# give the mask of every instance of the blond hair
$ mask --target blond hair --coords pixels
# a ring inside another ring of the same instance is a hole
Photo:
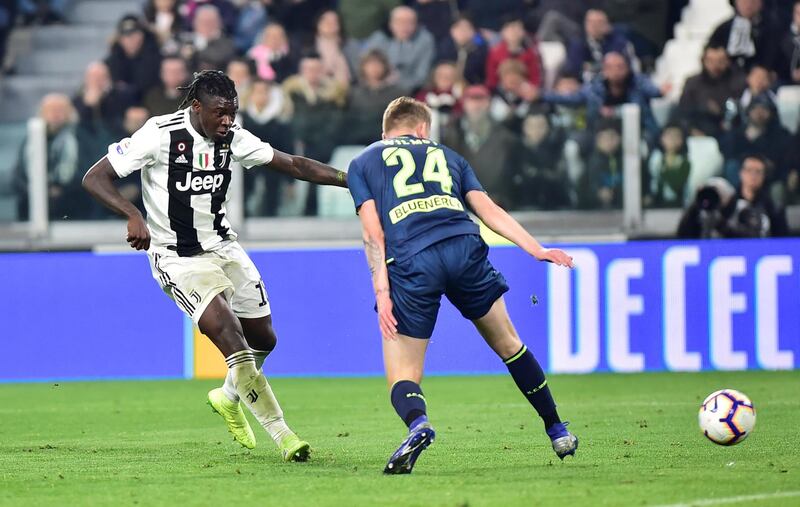
[[[387,133],[399,127],[413,128],[422,123],[430,125],[431,121],[431,112],[427,105],[411,97],[404,96],[393,100],[384,111],[382,123],[383,132]]]

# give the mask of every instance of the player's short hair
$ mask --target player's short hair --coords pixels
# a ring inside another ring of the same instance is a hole
[[[416,127],[419,123],[431,124],[431,113],[429,108],[423,103],[411,97],[404,96],[395,99],[387,106],[383,115],[382,126],[384,134],[398,127],[406,127],[411,128]]]
[[[185,86],[182,86],[177,89],[188,92],[179,107],[182,108],[192,104],[193,100],[198,100],[202,102],[201,98],[218,97],[228,100],[235,100],[237,96],[235,85],[231,79],[221,71],[213,70],[206,70],[194,73],[192,82]]]

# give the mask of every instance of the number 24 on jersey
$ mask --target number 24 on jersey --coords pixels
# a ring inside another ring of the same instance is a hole
[[[423,183],[408,183],[409,179],[413,176],[416,170],[416,163],[412,154],[407,148],[387,147],[382,152],[382,157],[388,167],[401,166],[393,180],[393,184],[397,197],[400,198],[425,192]],[[422,173],[423,181],[440,183],[443,192],[450,194],[452,190],[452,178],[446,162],[445,155],[441,148],[431,146],[427,148],[425,162]]]

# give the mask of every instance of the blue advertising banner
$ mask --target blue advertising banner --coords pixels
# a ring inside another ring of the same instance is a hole
[[[184,354],[182,338],[183,322],[173,304],[153,281],[147,261],[143,254],[100,255],[88,253],[31,253],[27,254],[0,254],[0,267],[4,288],[0,295],[0,311],[4,330],[0,338],[0,381],[113,378],[150,378],[183,376]]]
[[[565,246],[577,261],[575,271],[539,263],[515,247],[493,247],[489,257],[512,286],[505,299],[517,331],[548,371],[563,373],[769,369],[793,369],[800,364],[800,239],[687,242],[637,242]],[[68,254],[0,254],[0,267],[7,282],[0,299],[5,328],[0,355],[0,380],[15,381],[51,378],[181,377],[192,370],[184,317],[153,281],[144,255]],[[361,375],[382,373],[381,347],[369,275],[363,253],[358,249],[276,250],[250,252],[266,283],[279,343],[265,366],[269,375]],[[505,366],[483,342],[473,326],[445,301],[429,348],[426,369],[429,373],[504,373]]]

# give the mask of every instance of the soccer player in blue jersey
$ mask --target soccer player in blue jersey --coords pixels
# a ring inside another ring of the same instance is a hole
[[[553,448],[559,458],[574,454],[579,442],[561,421],[542,369],[530,350],[521,342],[509,318],[503,297],[508,288],[504,276],[493,268],[487,257],[488,248],[479,234],[479,229],[466,212],[467,206],[491,229],[513,242],[537,259],[572,268],[572,258],[561,250],[544,248],[484,192],[471,167],[459,154],[428,138],[431,120],[430,112],[425,105],[409,97],[402,97],[390,102],[383,115],[383,140],[372,144],[350,163],[347,182],[362,224],[364,242],[375,294],[379,325],[383,338],[383,356],[392,405],[409,429],[408,435],[383,469],[386,474],[410,473],[420,453],[434,441],[435,432],[426,415],[426,402],[420,386],[426,349],[434,327],[443,293],[464,316],[472,321],[486,342],[503,360],[517,385],[542,419]]]

